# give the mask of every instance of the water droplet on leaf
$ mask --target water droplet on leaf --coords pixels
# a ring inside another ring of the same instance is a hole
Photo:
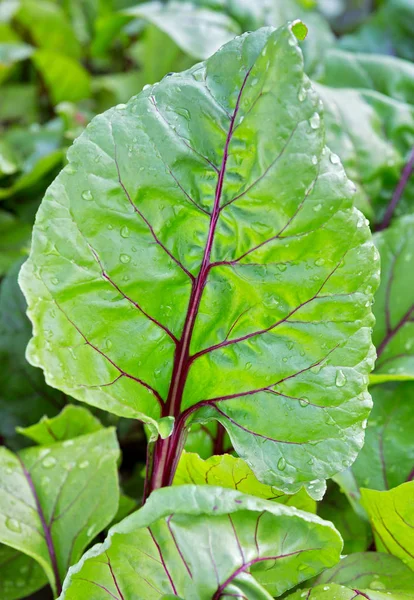
[[[56,459],[52,456],[48,456],[43,460],[42,465],[45,468],[51,468],[55,466],[56,464]]]
[[[129,228],[126,226],[125,226],[121,228],[121,236],[124,238],[128,238],[130,234]]]
[[[336,376],[335,383],[337,387],[343,387],[346,383],[347,379],[342,370],[338,370]]]
[[[283,471],[286,467],[286,461],[284,457],[281,457],[278,462],[277,464],[277,468],[281,471]]]
[[[122,254],[121,253],[120,258],[121,263],[126,264],[130,262],[131,258],[128,254]]]
[[[21,527],[20,522],[13,518],[7,518],[6,521],[6,526],[10,531],[18,533],[21,532]]]
[[[83,199],[89,201],[93,199],[93,196],[90,190],[84,190],[81,195]]]
[[[310,117],[309,123],[312,129],[316,130],[317,129],[320,127],[320,118],[319,114],[315,112],[311,118]]]

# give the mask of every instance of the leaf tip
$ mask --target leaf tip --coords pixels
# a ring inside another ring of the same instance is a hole
[[[298,41],[304,41],[308,33],[308,29],[306,25],[300,20],[296,20],[292,22],[291,26],[291,30],[293,34],[294,34]]]

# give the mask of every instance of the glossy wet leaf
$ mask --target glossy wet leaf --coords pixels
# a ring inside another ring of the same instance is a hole
[[[352,467],[352,473],[359,486],[379,490],[384,490],[395,487],[405,482],[414,472],[414,445],[413,441],[414,421],[413,403],[414,399],[414,383],[408,382],[375,386],[371,389],[374,405],[368,421],[364,446]]]
[[[17,455],[4,448],[0,448],[0,483],[2,491],[0,498],[0,542],[24,553],[38,562],[44,570],[54,591],[59,592],[61,583],[70,565],[77,561],[85,548],[93,539],[109,523],[116,512],[118,504],[118,479],[116,466],[119,451],[114,430],[108,429],[48,446],[35,447],[24,450]]]
[[[406,216],[394,222],[391,227],[375,235],[374,240],[381,257],[381,284],[376,295],[376,301],[373,308],[376,320],[373,336],[373,340],[377,348],[377,359],[373,378],[373,382],[414,379],[414,290],[410,274],[414,267],[414,216]]]
[[[234,39],[209,60],[181,74],[169,76],[131,100],[95,118],[68,153],[69,163],[49,189],[37,217],[31,256],[20,276],[35,331],[28,352],[29,361],[44,369],[48,383],[81,400],[123,416],[141,419],[155,427],[161,416],[181,417],[174,434],[178,436],[184,419],[202,422],[217,419],[228,430],[234,448],[262,481],[286,492],[296,492],[304,485],[316,499],[324,492],[324,479],[352,464],[363,442],[363,424],[372,404],[365,388],[374,357],[370,337],[372,293],[378,282],[378,258],[363,216],[352,207],[352,186],[335,156],[325,147],[321,104],[303,73],[302,56],[290,28],[265,29]]]
[[[34,441],[40,445],[46,445],[73,439],[86,434],[93,433],[102,429],[102,423],[86,409],[82,407],[72,405],[68,405],[55,417],[49,418],[45,416],[37,423],[28,427],[18,429],[19,433]]]
[[[393,556],[377,552],[366,552],[364,553],[356,553],[345,557],[335,566],[326,570],[316,578],[315,585],[319,584],[336,583],[350,587],[362,589],[367,588],[374,590],[395,590],[414,591],[414,572],[399,559]]]
[[[45,574],[41,567],[35,560],[20,552],[14,549],[4,545],[0,545],[0,596],[2,600],[16,600],[30,595],[43,587],[47,584],[47,579]]]
[[[286,495],[273,487],[260,483],[250,468],[242,459],[226,454],[219,456],[213,456],[206,460],[202,460],[198,455],[186,452],[181,457],[174,480],[174,485],[192,484],[201,485],[210,485],[232,489],[261,498],[274,501],[312,513],[316,513],[316,504],[303,489],[295,495]]]
[[[37,421],[45,414],[53,416],[64,406],[65,400],[62,393],[46,386],[43,375],[39,370],[34,368],[25,359],[25,349],[31,334],[30,323],[25,313],[26,309],[26,304],[17,282],[17,275],[21,264],[20,260],[10,271],[0,284],[0,360],[2,367],[0,374],[0,433],[13,447],[19,443],[15,436],[15,426],[27,426]]]
[[[109,594],[125,600],[158,599],[164,595],[177,596],[187,599],[210,600],[230,595],[245,596],[252,600],[268,600],[338,560],[341,547],[340,537],[331,524],[292,508],[229,490],[208,486],[178,486],[154,491],[143,508],[112,529],[105,543],[96,546],[87,552],[78,565],[71,569],[65,582],[61,600],[77,600],[88,597],[105,600]]]
[[[373,530],[377,549],[398,557],[414,571],[414,538],[413,533],[414,523],[412,507],[414,500],[414,481],[410,481],[388,491],[378,491],[366,489],[361,490],[363,505],[368,513]]]
[[[154,1],[138,5],[124,12],[132,17],[145,19],[170,36],[179,47],[189,55],[197,59],[206,59],[223,45],[241,32],[236,23],[228,16],[220,12],[213,11],[203,8],[198,8],[189,2],[183,3],[174,1],[166,3]]]

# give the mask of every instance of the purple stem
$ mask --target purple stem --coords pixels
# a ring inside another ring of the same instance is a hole
[[[247,82],[251,69],[248,69],[240,89],[226,138],[221,166],[218,177],[213,208],[211,215],[209,229],[201,266],[197,277],[193,280],[191,293],[182,335],[176,347],[171,382],[167,400],[163,408],[163,416],[174,416],[176,420],[175,430],[172,436],[164,440],[159,439],[155,442],[154,455],[154,463],[150,483],[145,487],[148,493],[160,487],[171,485],[178,459],[184,444],[186,434],[185,421],[179,418],[183,393],[191,362],[189,352],[193,330],[199,307],[211,264],[210,259],[217,224],[220,212],[220,205],[230,145],[243,91]]]
[[[60,595],[62,588],[55,549],[50,527],[47,523],[41,506],[40,501],[31,476],[20,457],[17,456],[25,477],[27,481],[36,504],[36,507],[43,530],[55,580],[56,587],[58,595]]]
[[[380,231],[388,227],[392,218],[394,211],[404,191],[413,170],[414,166],[414,147],[413,147],[410,154],[408,161],[403,169],[401,176],[390,202],[386,210],[384,217],[382,221],[377,228],[377,231]]]

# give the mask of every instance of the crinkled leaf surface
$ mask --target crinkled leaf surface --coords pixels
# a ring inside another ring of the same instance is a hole
[[[366,551],[372,541],[372,533],[366,515],[362,515],[356,511],[343,490],[331,481],[322,503],[318,504],[317,511],[319,516],[324,519],[331,521],[339,531],[344,541],[344,547],[343,554]]]
[[[295,495],[287,495],[272,487],[259,482],[250,468],[242,459],[226,454],[219,456],[213,456],[204,461],[196,454],[185,452],[181,457],[174,480],[174,485],[192,484],[201,485],[213,485],[232,489],[264,499],[271,500],[309,512],[316,512],[316,503],[303,489]]]
[[[17,274],[21,264],[20,260],[9,272],[0,285],[0,359],[2,367],[0,373],[0,434],[7,439],[8,444],[16,445],[15,430],[16,426],[29,425],[38,420],[45,414],[52,416],[65,404],[63,393],[48,387],[45,383],[43,375],[39,370],[32,367],[25,359],[25,351],[30,335],[30,323],[26,316],[26,303],[17,283]]]
[[[75,438],[84,435],[95,432],[102,429],[102,425],[98,419],[94,416],[85,408],[72,405],[67,405],[58,416],[51,418],[45,416],[37,423],[25,428],[19,428],[19,433],[29,438],[40,445],[46,445]]]
[[[373,382],[410,379],[414,379],[414,288],[411,275],[414,267],[414,216],[410,215],[395,221],[391,227],[374,235],[374,240],[381,257],[381,283],[376,295],[376,301],[373,309],[376,318],[376,322],[373,334],[373,339],[377,349],[377,358]]]
[[[170,36],[179,47],[189,55],[197,59],[203,59],[207,58],[241,31],[235,21],[225,14],[196,6],[189,2],[166,2],[151,1],[125,11],[126,15],[145,19]]]
[[[366,489],[361,490],[363,504],[368,513],[373,530],[377,549],[383,552],[387,552],[402,559],[404,563],[414,570],[414,538],[413,534],[414,524],[414,515],[413,511],[414,499],[414,481],[410,481],[388,491],[378,491]]]
[[[362,589],[367,588],[381,590],[397,590],[414,591],[414,574],[412,570],[396,557],[377,552],[367,552],[365,553],[356,553],[345,557],[335,566],[326,570],[317,577],[315,583],[317,584],[336,583],[350,587]]]
[[[365,600],[413,600],[414,594],[409,591],[381,591],[367,588],[363,589],[347,587],[335,583],[331,584],[320,585],[307,591],[299,591],[286,597],[289,600]]]
[[[110,522],[117,510],[119,491],[116,465],[119,451],[114,429],[106,429],[71,440],[47,446],[28,448],[17,455],[4,448],[0,448],[0,542],[24,553],[37,561],[43,568],[54,591],[60,592],[61,583],[70,565],[78,560],[84,549],[99,532]]]
[[[20,275],[35,333],[27,353],[32,363],[45,369],[47,382],[89,403],[126,417],[140,418],[152,424],[165,415],[185,420],[219,420],[229,432],[235,450],[247,461],[259,479],[284,491],[295,492],[305,484],[315,497],[321,497],[324,479],[353,462],[363,442],[363,424],[372,403],[365,384],[374,359],[370,336],[372,292],[378,279],[378,257],[362,214],[352,207],[352,186],[338,161],[325,146],[320,102],[304,76],[301,52],[289,27],[274,30],[267,28],[235,39],[204,63],[150,87],[131,101],[96,117],[68,153],[69,163],[49,189],[36,219],[31,256]]]
[[[4,545],[0,545],[0,596],[2,600],[16,600],[30,595],[43,587],[47,584],[47,579],[45,574],[41,567],[35,560],[24,554],[14,549]]]
[[[368,425],[365,436],[365,444],[352,467],[352,473],[359,486],[379,490],[384,490],[395,487],[405,482],[414,472],[414,443],[413,439],[414,423],[414,413],[413,409],[414,397],[414,383],[410,382],[375,386],[371,390],[374,406],[368,421]]]
[[[215,600],[229,596],[244,596],[252,600],[269,600],[326,567],[338,561],[342,543],[338,534],[331,524],[311,515],[292,508],[229,490],[208,486],[176,486],[155,491],[141,510],[135,513],[113,528],[105,542],[89,550],[78,564],[71,569],[65,581],[61,600],[106,599],[111,595],[118,600],[157,600],[164,595],[178,596],[186,599]]]

